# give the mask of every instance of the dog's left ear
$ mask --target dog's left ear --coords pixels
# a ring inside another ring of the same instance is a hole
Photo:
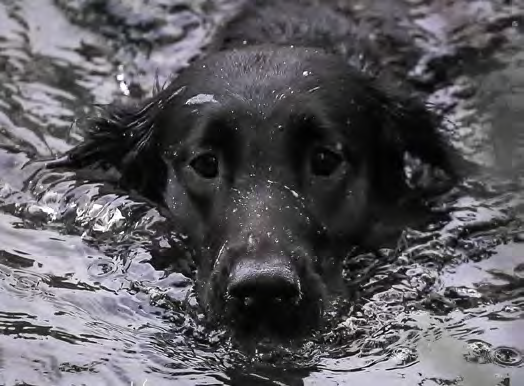
[[[46,168],[63,168],[81,170],[101,171],[106,174],[116,175],[117,184],[128,190],[133,190],[152,200],[158,200],[162,187],[165,183],[166,170],[157,148],[155,125],[159,113],[169,100],[162,97],[161,93],[140,104],[132,106],[118,105],[113,105],[102,107],[99,116],[86,120],[86,134],[84,140],[75,147],[68,151],[64,157],[47,163]]]
[[[431,111],[430,107],[424,104],[417,99],[402,99],[398,100],[394,100],[386,107],[389,124],[398,137],[404,150],[422,161],[447,173],[449,177],[456,179],[460,179],[470,172],[472,165],[465,160],[452,146],[441,130],[444,118],[439,114]]]
[[[431,111],[429,107],[416,98],[393,95],[383,94],[377,97],[380,101],[382,116],[382,152],[385,156],[380,156],[381,170],[386,172],[380,176],[382,188],[389,189],[394,188],[395,181],[403,180],[405,167],[405,154],[409,155],[434,169],[444,172],[451,185],[475,170],[475,166],[460,155],[453,147],[441,131],[443,119],[439,114]]]

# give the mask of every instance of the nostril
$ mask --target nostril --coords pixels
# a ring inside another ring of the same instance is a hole
[[[229,278],[228,291],[229,296],[242,300],[248,305],[262,301],[266,302],[269,301],[273,302],[294,300],[300,296],[300,292],[299,281],[290,264],[276,259],[274,260],[260,262],[248,260],[249,261],[240,261],[233,269]]]

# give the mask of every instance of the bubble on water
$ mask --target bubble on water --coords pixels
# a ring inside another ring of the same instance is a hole
[[[520,279],[524,279],[524,263],[518,265],[514,268],[514,272],[515,276],[519,278]]]
[[[463,356],[465,360],[471,363],[483,364],[491,362],[490,352],[491,346],[490,344],[481,340],[470,340],[466,347],[466,351]]]
[[[399,347],[394,349],[392,355],[392,359],[395,363],[395,368],[401,367],[405,367],[414,364],[418,359],[418,354],[415,348],[407,347]]]
[[[523,357],[521,353],[516,349],[511,347],[501,346],[503,347],[498,347],[492,350],[491,356],[494,362],[501,365],[506,366],[515,366],[520,365],[523,361]]]
[[[108,276],[117,271],[117,264],[113,260],[107,259],[99,259],[94,262],[89,266],[87,270],[89,275],[95,278],[100,278]]]

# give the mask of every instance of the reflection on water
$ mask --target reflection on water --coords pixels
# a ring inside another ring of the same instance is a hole
[[[425,230],[406,230],[396,250],[357,254],[346,261],[344,276],[356,295],[352,301],[339,299],[331,311],[331,327],[307,340],[283,346],[263,341],[240,350],[224,331],[211,329],[203,323],[194,293],[191,254],[184,246],[184,234],[173,234],[155,208],[106,185],[73,180],[73,175],[37,172],[37,165],[24,166],[30,158],[54,156],[81,140],[81,126],[73,122],[93,112],[93,104],[147,95],[157,79],[162,84],[209,43],[218,22],[233,16],[238,1],[53,0],[7,0],[0,2],[0,306],[0,385],[159,385],[170,384],[329,385],[352,384],[417,385],[518,385],[524,378],[524,260],[520,166],[520,91],[523,51],[521,47],[524,6],[505,1],[415,1],[391,2],[403,34],[416,41],[417,52],[403,52],[401,39],[376,21],[382,3],[354,2],[352,11],[376,25],[378,42],[398,42],[399,51],[413,62],[391,60],[401,66],[409,65],[412,82],[429,94],[429,100],[450,116],[449,134],[466,155],[498,172],[481,179],[470,180],[435,205],[452,216],[449,222],[433,224]]]

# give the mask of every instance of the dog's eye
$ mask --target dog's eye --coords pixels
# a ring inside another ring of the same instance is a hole
[[[343,161],[343,159],[341,155],[327,148],[316,148],[312,154],[310,162],[311,171],[314,175],[321,176],[328,176],[332,174],[336,171]]]
[[[219,170],[218,159],[214,154],[210,153],[205,153],[198,156],[191,161],[190,165],[201,177],[205,178],[210,179],[214,178],[218,176]]]

